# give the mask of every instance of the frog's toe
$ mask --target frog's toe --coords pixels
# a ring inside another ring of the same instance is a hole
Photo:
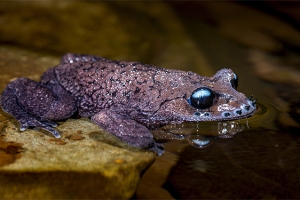
[[[29,128],[28,124],[24,124],[24,123],[20,125],[20,131],[24,131],[28,128]]]
[[[20,124],[20,131],[24,131],[30,127],[34,127],[43,129],[51,133],[55,138],[59,138],[61,137],[59,133],[55,129],[51,128],[57,126],[57,124],[53,122],[49,121],[45,122],[41,122],[33,118],[28,117],[20,120],[18,120]]]
[[[158,143],[154,143],[156,144],[151,148],[149,149],[157,153],[158,156],[161,156],[164,152],[164,145]]]
[[[45,125],[46,126],[37,126],[37,127],[45,130],[49,132],[56,138],[61,138],[61,137],[57,130],[54,129],[50,127]]]
[[[21,118],[23,119],[19,119],[18,121],[20,124],[20,131],[24,131],[29,128],[30,124],[29,124],[27,119],[25,118]]]
[[[43,121],[42,123],[48,126],[55,127],[57,127],[57,123],[49,121]]]

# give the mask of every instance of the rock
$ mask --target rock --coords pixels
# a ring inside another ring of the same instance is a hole
[[[142,151],[126,145],[110,134],[102,130],[95,124],[86,119],[69,119],[57,128],[62,135],[62,139],[57,139],[45,133],[39,132],[31,129],[20,133],[11,119],[5,119],[0,122],[1,126],[5,125],[1,133],[0,152],[0,199],[7,198],[13,199],[20,198],[31,199],[29,198],[40,199],[89,198],[100,199],[104,198],[121,199],[127,199],[133,196],[140,178],[141,173],[150,166],[155,159],[155,154],[149,151]]]

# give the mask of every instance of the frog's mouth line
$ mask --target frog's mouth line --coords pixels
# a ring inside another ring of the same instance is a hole
[[[250,117],[254,115],[254,114],[257,109],[253,109],[252,111],[248,113],[234,114],[233,113],[235,112],[232,112],[224,111],[222,114],[216,115],[215,116],[210,113],[214,113],[212,112],[202,112],[204,113],[198,112],[198,111],[194,113],[195,116],[191,119],[186,119],[182,121],[186,121],[223,121],[227,121],[241,119]],[[229,113],[228,114],[228,115],[225,114]]]
[[[251,96],[247,98],[247,103],[243,104],[238,108],[234,110],[226,111],[222,111],[224,112],[215,115],[213,114],[214,112],[205,111],[203,112],[196,111],[194,114],[194,118],[191,120],[186,120],[189,121],[224,121],[235,120],[245,118],[252,117],[257,109],[257,104],[256,106],[257,99],[253,100],[252,99],[253,95],[251,95]],[[219,109],[222,110],[222,108]]]
[[[242,119],[252,117],[255,113],[257,110],[258,109],[254,109],[253,111],[245,115],[241,116],[237,116],[230,118],[223,118],[219,120],[216,121],[229,121]]]
[[[154,127],[158,126],[158,127],[170,124],[180,124],[184,122],[214,122],[231,121],[238,120],[248,118],[253,116],[257,110],[257,108],[256,107],[253,111],[242,116],[236,116],[229,118],[218,118],[214,117],[208,118],[199,118],[197,119],[195,118],[191,120],[188,119],[184,120],[171,120],[173,121],[165,120],[152,121],[149,123],[145,122],[141,124],[145,124],[147,127],[154,126]]]

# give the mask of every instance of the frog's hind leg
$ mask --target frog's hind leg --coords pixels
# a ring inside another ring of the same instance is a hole
[[[58,139],[60,137],[59,133],[53,128],[57,125],[51,120],[56,120],[65,119],[71,116],[76,110],[76,104],[74,100],[70,94],[57,84],[53,84],[43,85],[29,79],[23,78],[19,78],[12,82],[7,86],[2,94],[0,102],[2,109],[6,112],[10,114],[17,119],[20,124],[20,130],[23,131],[30,127],[36,127],[41,128],[50,132]]]

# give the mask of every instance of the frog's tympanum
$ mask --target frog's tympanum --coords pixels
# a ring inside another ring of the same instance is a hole
[[[53,128],[57,125],[54,121],[63,120],[70,117],[76,112],[81,116],[89,117],[93,122],[130,145],[154,151],[161,155],[163,151],[163,146],[155,142],[147,126],[153,124],[180,123],[184,121],[218,121],[239,119],[252,116],[256,108],[256,102],[237,91],[238,83],[238,76],[231,69],[223,69],[219,71],[212,77],[204,77],[192,72],[160,68],[150,65],[125,61],[115,61],[96,56],[72,54],[66,54],[59,65],[46,71],[39,82],[24,78],[20,78],[13,81],[5,88],[1,98],[1,106],[3,110],[17,119],[20,124],[20,130],[23,131],[30,127],[39,127],[52,133],[57,139],[61,135]]]

